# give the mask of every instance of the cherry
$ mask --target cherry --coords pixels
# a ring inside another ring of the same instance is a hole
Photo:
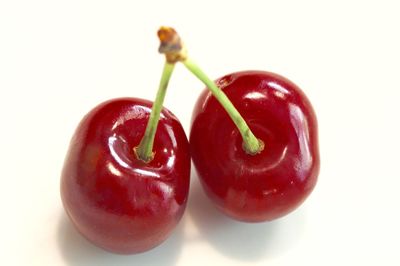
[[[257,222],[276,219],[289,213],[301,204],[311,192],[316,184],[320,164],[317,131],[317,120],[311,104],[305,95],[295,84],[283,77],[269,72],[249,71],[234,73],[223,77],[214,82],[188,57],[187,52],[179,36],[174,29],[166,27],[159,29],[162,33],[160,51],[171,58],[181,62],[206,85],[208,90],[203,92],[197,102],[193,112],[190,138],[191,156],[206,194],[222,212],[236,219],[251,222]]]
[[[190,140],[192,159],[206,193],[221,211],[232,217],[244,221],[255,222],[276,219],[290,212],[300,205],[312,191],[316,183],[319,170],[319,158],[316,117],[310,103],[302,91],[294,84],[282,76],[268,72],[256,71],[247,71],[230,74],[220,78],[216,82],[244,118],[249,126],[257,137],[264,142],[265,146],[258,154],[249,154],[243,147],[243,140],[237,128],[223,108],[209,90],[204,90],[196,104],[193,113]]]
[[[182,217],[186,205],[190,180],[190,157],[188,141],[180,122],[170,111],[161,108],[169,78],[173,69],[173,65],[166,63],[155,103],[137,98],[124,98],[111,100],[101,104],[88,113],[80,123],[72,139],[62,172],[61,183],[61,196],[66,211],[71,221],[82,235],[101,248],[117,253],[126,254],[142,252],[157,246],[166,239]]]

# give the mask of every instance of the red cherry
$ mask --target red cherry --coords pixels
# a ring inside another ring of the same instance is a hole
[[[320,164],[317,133],[317,120],[311,105],[304,93],[294,84],[285,78],[273,73],[257,71],[249,71],[230,74],[223,77],[216,82],[240,113],[256,137],[264,142],[265,146],[260,153],[253,155],[248,154],[243,147],[243,140],[237,128],[221,105],[208,89],[202,93],[194,109],[190,137],[191,155],[204,189],[209,197],[221,211],[232,217],[242,221],[255,222],[276,219],[292,211],[302,203],[312,191],[316,183]]]
[[[183,129],[177,118],[169,110],[163,109],[155,137],[153,150],[155,154],[153,160],[147,163],[137,158],[133,150],[142,139],[151,110],[152,102],[133,98],[123,98],[108,101],[96,107],[84,117],[73,136],[63,169],[61,181],[61,196],[66,211],[72,222],[81,234],[98,246],[110,251],[123,254],[143,252],[160,244],[166,239],[181,218],[185,208],[188,196],[190,167],[189,145]]]

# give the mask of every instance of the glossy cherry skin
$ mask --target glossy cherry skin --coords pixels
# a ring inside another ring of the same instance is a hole
[[[102,103],[87,114],[80,123],[71,141],[61,177],[61,195],[64,207],[70,219],[80,233],[96,245],[109,251],[124,254],[132,254],[146,251],[160,244],[166,239],[182,217],[187,201],[190,177],[190,156],[188,140],[178,119],[166,109],[162,111],[154,142],[154,159],[148,163],[138,160],[132,149],[139,144],[144,133],[151,110],[152,102],[134,98],[121,98]]]
[[[303,202],[311,192],[316,184],[320,163],[317,132],[317,120],[311,104],[303,92],[294,84],[282,76],[268,72],[256,71],[248,71],[230,74],[218,79],[216,83],[225,93],[241,114],[257,138],[261,139],[265,144],[265,148],[260,154],[250,155],[244,151],[242,137],[226,112],[207,89],[200,96],[194,108],[190,137],[191,155],[203,188],[209,197],[222,212],[238,220],[250,222],[269,221],[285,215],[293,210]]]

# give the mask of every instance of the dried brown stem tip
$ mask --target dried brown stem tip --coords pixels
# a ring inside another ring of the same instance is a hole
[[[185,47],[179,35],[173,28],[169,27],[162,26],[158,31],[158,36],[160,41],[159,52],[166,55],[166,60],[170,63],[175,63],[179,61],[184,61],[187,57],[187,52]]]

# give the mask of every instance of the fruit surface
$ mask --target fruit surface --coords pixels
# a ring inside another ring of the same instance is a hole
[[[61,196],[66,211],[71,221],[82,235],[98,246],[115,253],[130,254],[146,251],[160,244],[167,238],[182,216],[187,202],[190,173],[190,164],[189,145],[182,126],[175,116],[167,110],[163,109],[154,141],[154,159],[148,163],[138,160],[133,150],[140,142],[145,130],[152,104],[148,101],[134,98],[122,98],[108,101],[96,107],[85,116],[79,125],[71,141],[61,177]]]
[[[304,93],[293,83],[281,76],[269,72],[255,71],[246,71],[227,75],[217,80],[216,84],[222,89],[245,120],[256,137],[264,142],[265,147],[259,154],[253,155],[248,154],[243,148],[243,143],[241,135],[228,115],[212,94],[207,89],[200,95],[193,112],[190,139],[192,159],[205,192],[220,210],[226,214],[236,219],[249,222],[257,222],[276,219],[289,213],[301,204],[312,191],[316,183],[320,165],[317,130],[317,122],[315,114],[311,105]]]

